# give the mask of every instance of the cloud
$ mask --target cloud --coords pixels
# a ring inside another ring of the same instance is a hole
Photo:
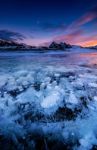
[[[87,46],[97,45],[97,37],[96,33],[85,33],[85,31],[81,29],[77,29],[77,30],[71,32],[65,35],[66,34],[59,36],[55,37],[53,40],[57,42],[63,42],[61,41],[69,43],[74,45],[75,44],[76,45],[85,46],[89,47]]]
[[[85,25],[85,24],[90,22],[97,18],[97,14],[93,12],[88,12],[88,13],[84,15],[72,24],[72,27],[76,26],[77,27],[81,27],[79,26]]]
[[[7,30],[0,30],[0,39],[7,40],[17,41],[18,40],[24,40],[25,38],[23,35],[17,32],[15,32]]]
[[[65,35],[66,34],[59,36],[55,37],[53,40],[58,42],[62,42],[61,41],[73,44],[74,43],[78,40],[80,40],[80,38],[81,38],[83,34],[83,30],[79,29],[80,30],[72,31],[72,32]]]
[[[69,31],[71,29],[78,28],[88,23],[93,21],[93,20],[97,19],[97,6],[96,6],[90,10],[80,17],[78,17],[80,18],[71,23],[70,27],[69,25],[68,27]]]
[[[67,42],[67,43],[80,45],[84,46],[88,46],[89,44],[89,46],[93,44],[93,45],[95,44],[96,46],[97,42],[97,35],[96,37],[95,32],[94,34],[92,29],[90,33],[89,30],[87,33],[86,30],[87,28],[83,26],[86,25],[86,24],[91,22],[96,19],[97,19],[97,6],[96,6],[90,10],[80,17],[74,21],[69,25],[67,26],[69,27],[64,28],[65,30],[63,34],[55,37],[54,38],[53,40],[59,42],[64,41],[62,42]]]
[[[89,30],[87,33],[86,29],[87,31],[87,25],[86,24],[91,22],[96,19],[97,19],[97,6],[96,6],[92,8],[84,14],[72,22],[68,25],[64,24],[60,24],[47,22],[43,23],[39,23],[37,27],[36,26],[36,32],[38,36],[38,32],[37,31],[42,31],[43,34],[43,31],[46,38],[49,32],[50,33],[49,36],[51,36],[51,40],[53,41],[60,42],[67,42],[71,44],[75,44],[82,43],[82,45],[84,40],[86,41],[90,39],[87,39],[92,37],[89,34]],[[85,24],[86,26],[84,26]]]
[[[80,45],[89,47],[87,46],[93,46],[97,45],[97,35],[95,34],[96,35],[92,35],[88,36],[90,35],[84,36],[83,36],[77,44]]]

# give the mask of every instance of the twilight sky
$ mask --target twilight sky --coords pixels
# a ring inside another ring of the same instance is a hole
[[[33,45],[37,45],[46,44],[52,41],[62,42],[66,42],[71,44],[75,44],[84,46],[97,45],[97,0],[0,0],[0,38],[3,39],[15,39],[25,43]]]

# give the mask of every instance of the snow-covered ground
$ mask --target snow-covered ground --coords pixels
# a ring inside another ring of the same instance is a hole
[[[71,60],[64,55],[56,55],[52,57],[52,55],[44,55],[44,57],[39,55],[40,56],[27,55],[23,57],[6,55],[0,55],[0,105],[0,149],[14,149],[23,150],[27,149],[36,150],[66,150],[88,150],[97,149],[97,69],[92,67],[83,67],[82,62],[85,63],[86,62],[82,61],[81,65],[74,63],[73,65],[65,63],[67,59],[71,64],[73,59],[74,61],[74,56],[70,55]],[[84,57],[80,57],[75,54],[75,59],[77,63],[78,58],[81,58],[80,61],[84,59],[88,62]],[[41,61],[38,60],[42,57]]]

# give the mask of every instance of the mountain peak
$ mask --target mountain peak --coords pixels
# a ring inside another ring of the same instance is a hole
[[[53,41],[49,46],[50,49],[62,49],[63,50],[67,48],[71,48],[72,46],[71,45],[64,42],[56,43],[58,42]]]

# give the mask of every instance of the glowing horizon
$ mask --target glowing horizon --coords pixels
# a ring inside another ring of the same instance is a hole
[[[88,46],[92,46],[97,45],[97,30],[96,32],[97,24],[97,0],[67,0],[69,1],[58,0],[55,4],[55,1],[49,0],[44,1],[44,0],[37,1],[30,0],[26,1],[26,0],[22,1],[14,0],[3,0],[0,4],[0,38],[11,39],[13,37],[17,38],[18,41],[23,42],[27,44],[38,46],[41,45],[45,45],[53,41],[60,42],[65,42],[74,45]]]

